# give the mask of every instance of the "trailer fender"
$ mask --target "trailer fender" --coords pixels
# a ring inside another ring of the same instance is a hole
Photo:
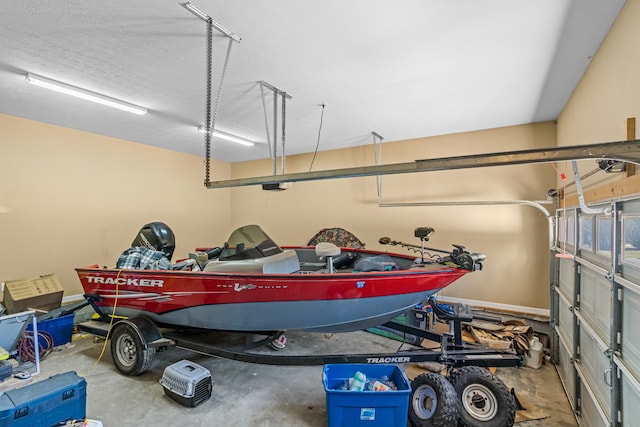
[[[139,336],[146,349],[148,348],[152,342],[162,339],[162,336],[157,326],[150,320],[146,318],[139,317],[137,318],[131,318],[123,320],[117,323],[125,323],[130,325],[133,329]]]

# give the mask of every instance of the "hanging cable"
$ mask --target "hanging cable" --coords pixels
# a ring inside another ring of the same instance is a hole
[[[265,95],[264,90],[264,85],[263,85],[259,82],[260,84],[261,96],[263,108],[265,127],[267,139],[267,150],[269,155],[273,160],[273,154],[271,150],[271,136],[268,127],[268,121],[266,109]]]
[[[229,38],[226,54],[221,76],[214,109],[211,114],[210,101],[211,60],[208,60],[208,82],[207,84],[209,92],[208,94],[207,109],[209,116],[207,122],[207,130],[205,140],[207,157],[206,158],[206,176],[205,187],[210,180],[209,177],[211,153],[211,140],[213,132],[215,128],[216,120],[221,101],[225,78],[228,67],[231,52],[234,40]],[[210,29],[212,24],[207,24]]]
[[[286,122],[286,91],[282,95],[281,107],[282,109],[282,119],[281,142],[281,148],[282,146],[281,155],[281,173],[285,175],[285,164],[286,160],[285,149],[285,144]]]
[[[206,56],[206,62],[207,66],[206,71],[206,94],[205,117],[205,178],[204,185],[206,186],[210,180],[210,169],[212,126],[211,99],[212,62],[213,51],[212,30],[213,27],[211,18],[207,18],[207,23],[206,46],[207,51]]]
[[[285,174],[285,166],[286,158],[285,154],[286,132],[286,103],[287,99],[291,100],[292,96],[265,81],[260,81],[263,106],[265,124],[267,135],[269,135],[270,131],[268,127],[268,122],[266,110],[266,104],[264,92],[265,87],[273,92],[273,144],[271,157],[273,162],[273,176],[277,175],[278,137],[279,128],[278,127],[278,114],[280,113],[282,117],[280,133],[281,149],[281,162],[282,174]],[[281,99],[280,112],[278,108],[278,100],[279,96]],[[283,189],[278,186],[277,189]],[[271,190],[271,188],[267,188],[266,189]]]
[[[98,357],[91,366],[86,372],[87,374],[95,368],[102,358],[104,354],[109,340],[116,315],[116,310],[118,301],[119,293],[119,282],[118,280],[123,269],[119,269],[116,277],[115,284],[116,282],[115,292],[114,303],[112,307],[112,313],[110,316],[110,321],[107,330],[107,334],[103,343],[101,351]]]
[[[179,4],[200,19],[206,22],[207,26],[206,41],[206,89],[205,122],[205,178],[204,183],[205,187],[209,187],[210,179],[211,141],[219,108],[223,90],[225,77],[230,57],[233,42],[240,42],[241,38],[214,20],[205,13],[189,2]],[[212,69],[213,47],[213,29],[215,29],[227,37],[229,41],[226,54],[213,113],[211,109],[211,91]]]
[[[373,142],[374,160],[376,165],[380,165],[382,161],[382,143],[383,137],[376,132],[372,131]],[[377,191],[379,202],[381,202],[382,195],[381,184],[381,179],[380,175],[376,176],[377,187]],[[375,146],[379,144],[379,158],[378,153]]]
[[[213,44],[213,21],[209,16],[207,19],[207,61],[206,92],[205,143],[205,185],[206,187],[210,180],[211,141],[221,100],[225,76],[234,39],[229,38],[229,42],[221,76],[215,104],[213,112],[211,108],[211,92],[212,70]]]
[[[566,183],[567,179],[566,172],[568,162],[564,162],[564,171],[560,172],[554,163],[550,163],[556,172],[560,176],[562,184],[562,195],[561,193],[562,201],[562,215],[566,220]],[[568,238],[568,230],[565,222],[564,230],[565,234],[563,240],[562,253],[554,255],[558,258],[572,258],[571,254],[567,253],[566,249],[566,245]]]
[[[277,145],[278,137],[277,124],[278,122],[277,117],[278,113],[277,104],[277,90],[275,87],[273,90],[273,139],[274,143],[273,150],[273,175],[277,175],[277,166],[276,162],[277,156]]]
[[[317,153],[318,153],[321,135],[321,131],[323,126],[323,119],[325,108],[325,104],[321,104],[322,110],[321,109],[320,121],[318,131],[316,147],[315,148],[313,157],[309,168],[309,172],[311,172]]]

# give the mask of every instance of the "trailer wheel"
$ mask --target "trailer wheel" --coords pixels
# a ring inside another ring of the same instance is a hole
[[[486,369],[475,366],[469,366],[454,370],[449,378],[460,401],[460,425],[468,427],[510,427],[514,424],[516,408],[514,400],[507,387],[501,380]]]
[[[413,380],[411,384],[412,391],[410,399],[409,412],[409,419],[414,427],[450,427],[456,425],[459,415],[459,406],[456,393],[452,385],[441,375],[434,373],[428,373],[420,375]]]
[[[113,361],[117,369],[125,375],[136,376],[141,374],[150,368],[154,358],[156,349],[152,347],[147,346],[142,337],[133,324],[126,321],[119,321],[113,328],[110,335],[111,343],[111,353]]]

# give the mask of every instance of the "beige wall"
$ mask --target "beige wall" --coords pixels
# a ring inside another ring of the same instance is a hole
[[[485,253],[488,257],[485,270],[467,276],[445,290],[445,295],[461,298],[548,309],[549,289],[548,244],[548,223],[545,215],[533,208],[520,206],[462,207],[419,207],[379,208],[375,177],[367,177],[295,183],[288,191],[269,192],[255,186],[233,189],[231,219],[234,226],[252,223],[260,223],[271,237],[282,244],[305,244],[320,229],[328,227],[342,227],[354,233],[372,249],[404,250],[378,245],[378,239],[383,236],[402,241],[419,244],[412,231],[419,226],[432,226],[437,230],[429,245],[438,248],[450,249],[452,243],[462,244],[471,250]],[[555,173],[551,165],[528,165],[386,176],[382,178],[382,202],[393,202],[545,199],[547,190],[555,186]],[[383,144],[383,163],[400,163],[421,159],[489,152],[556,146],[556,127],[553,122],[535,124]],[[313,170],[333,169],[374,164],[373,148],[369,146],[318,153]],[[232,178],[270,175],[272,170],[271,160],[232,164]],[[300,155],[287,158],[287,173],[308,171],[312,155]]]
[[[223,243],[233,226],[258,222],[281,244],[304,244],[321,228],[339,226],[352,231],[372,248],[379,248],[377,241],[383,236],[416,244],[413,228],[425,225],[437,228],[430,246],[447,249],[455,242],[489,255],[485,270],[468,276],[448,288],[444,294],[462,298],[542,308],[548,307],[547,222],[543,214],[529,207],[507,206],[458,208],[440,207],[379,208],[375,177],[297,183],[285,192],[263,192],[259,187],[207,190],[202,186],[202,158],[0,114],[0,177],[2,181],[0,200],[10,211],[0,215],[0,234],[4,243],[0,248],[0,281],[53,272],[63,281],[66,296],[82,292],[73,268],[94,263],[113,266],[119,254],[127,248],[137,230],[146,222],[160,220],[169,224],[177,235],[176,259],[197,246]],[[553,185],[554,172],[547,164],[388,176],[382,178],[383,202],[541,199]],[[555,124],[543,123],[385,144],[383,154],[385,163],[404,162],[422,158],[555,146]],[[318,153],[314,170],[373,164],[372,146]],[[214,162],[212,179],[271,174],[270,160],[232,164]],[[287,167],[288,172],[306,171],[312,155],[289,157]]]
[[[83,292],[73,268],[95,263],[114,267],[119,254],[128,247],[142,225],[152,221],[165,221],[176,234],[177,246],[174,259],[188,256],[188,251],[197,246],[217,243],[228,235],[230,190],[207,191],[203,185],[203,160],[199,157],[59,127],[0,114],[0,210],[9,212],[0,213],[0,282],[54,272],[64,284],[66,296]],[[229,163],[213,162],[212,179],[229,179]]]
[[[558,119],[558,145],[563,146],[626,140],[626,119],[630,117],[640,118],[640,52],[637,41],[640,40],[640,27],[637,23],[640,18],[640,0],[628,0],[591,63],[588,69]],[[622,175],[608,176],[600,174],[584,183],[587,187],[622,178]],[[595,161],[585,161],[581,163],[581,173],[595,168]]]

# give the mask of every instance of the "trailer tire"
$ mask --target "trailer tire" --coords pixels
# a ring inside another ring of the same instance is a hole
[[[140,375],[149,369],[153,361],[155,355],[156,349],[148,346],[134,324],[125,320],[117,323],[113,328],[110,334],[111,346],[111,354],[114,364],[119,371],[125,375],[134,376]]]
[[[467,427],[513,427],[516,409],[514,399],[505,384],[496,376],[492,374],[487,369],[475,366],[467,366],[453,371],[450,375],[450,380],[460,402],[460,420],[459,425]]]
[[[459,417],[459,405],[456,393],[452,385],[447,381],[445,377],[435,373],[426,373],[418,376],[411,383],[412,392],[411,392],[409,408],[409,420],[414,427],[450,427],[455,426]]]

